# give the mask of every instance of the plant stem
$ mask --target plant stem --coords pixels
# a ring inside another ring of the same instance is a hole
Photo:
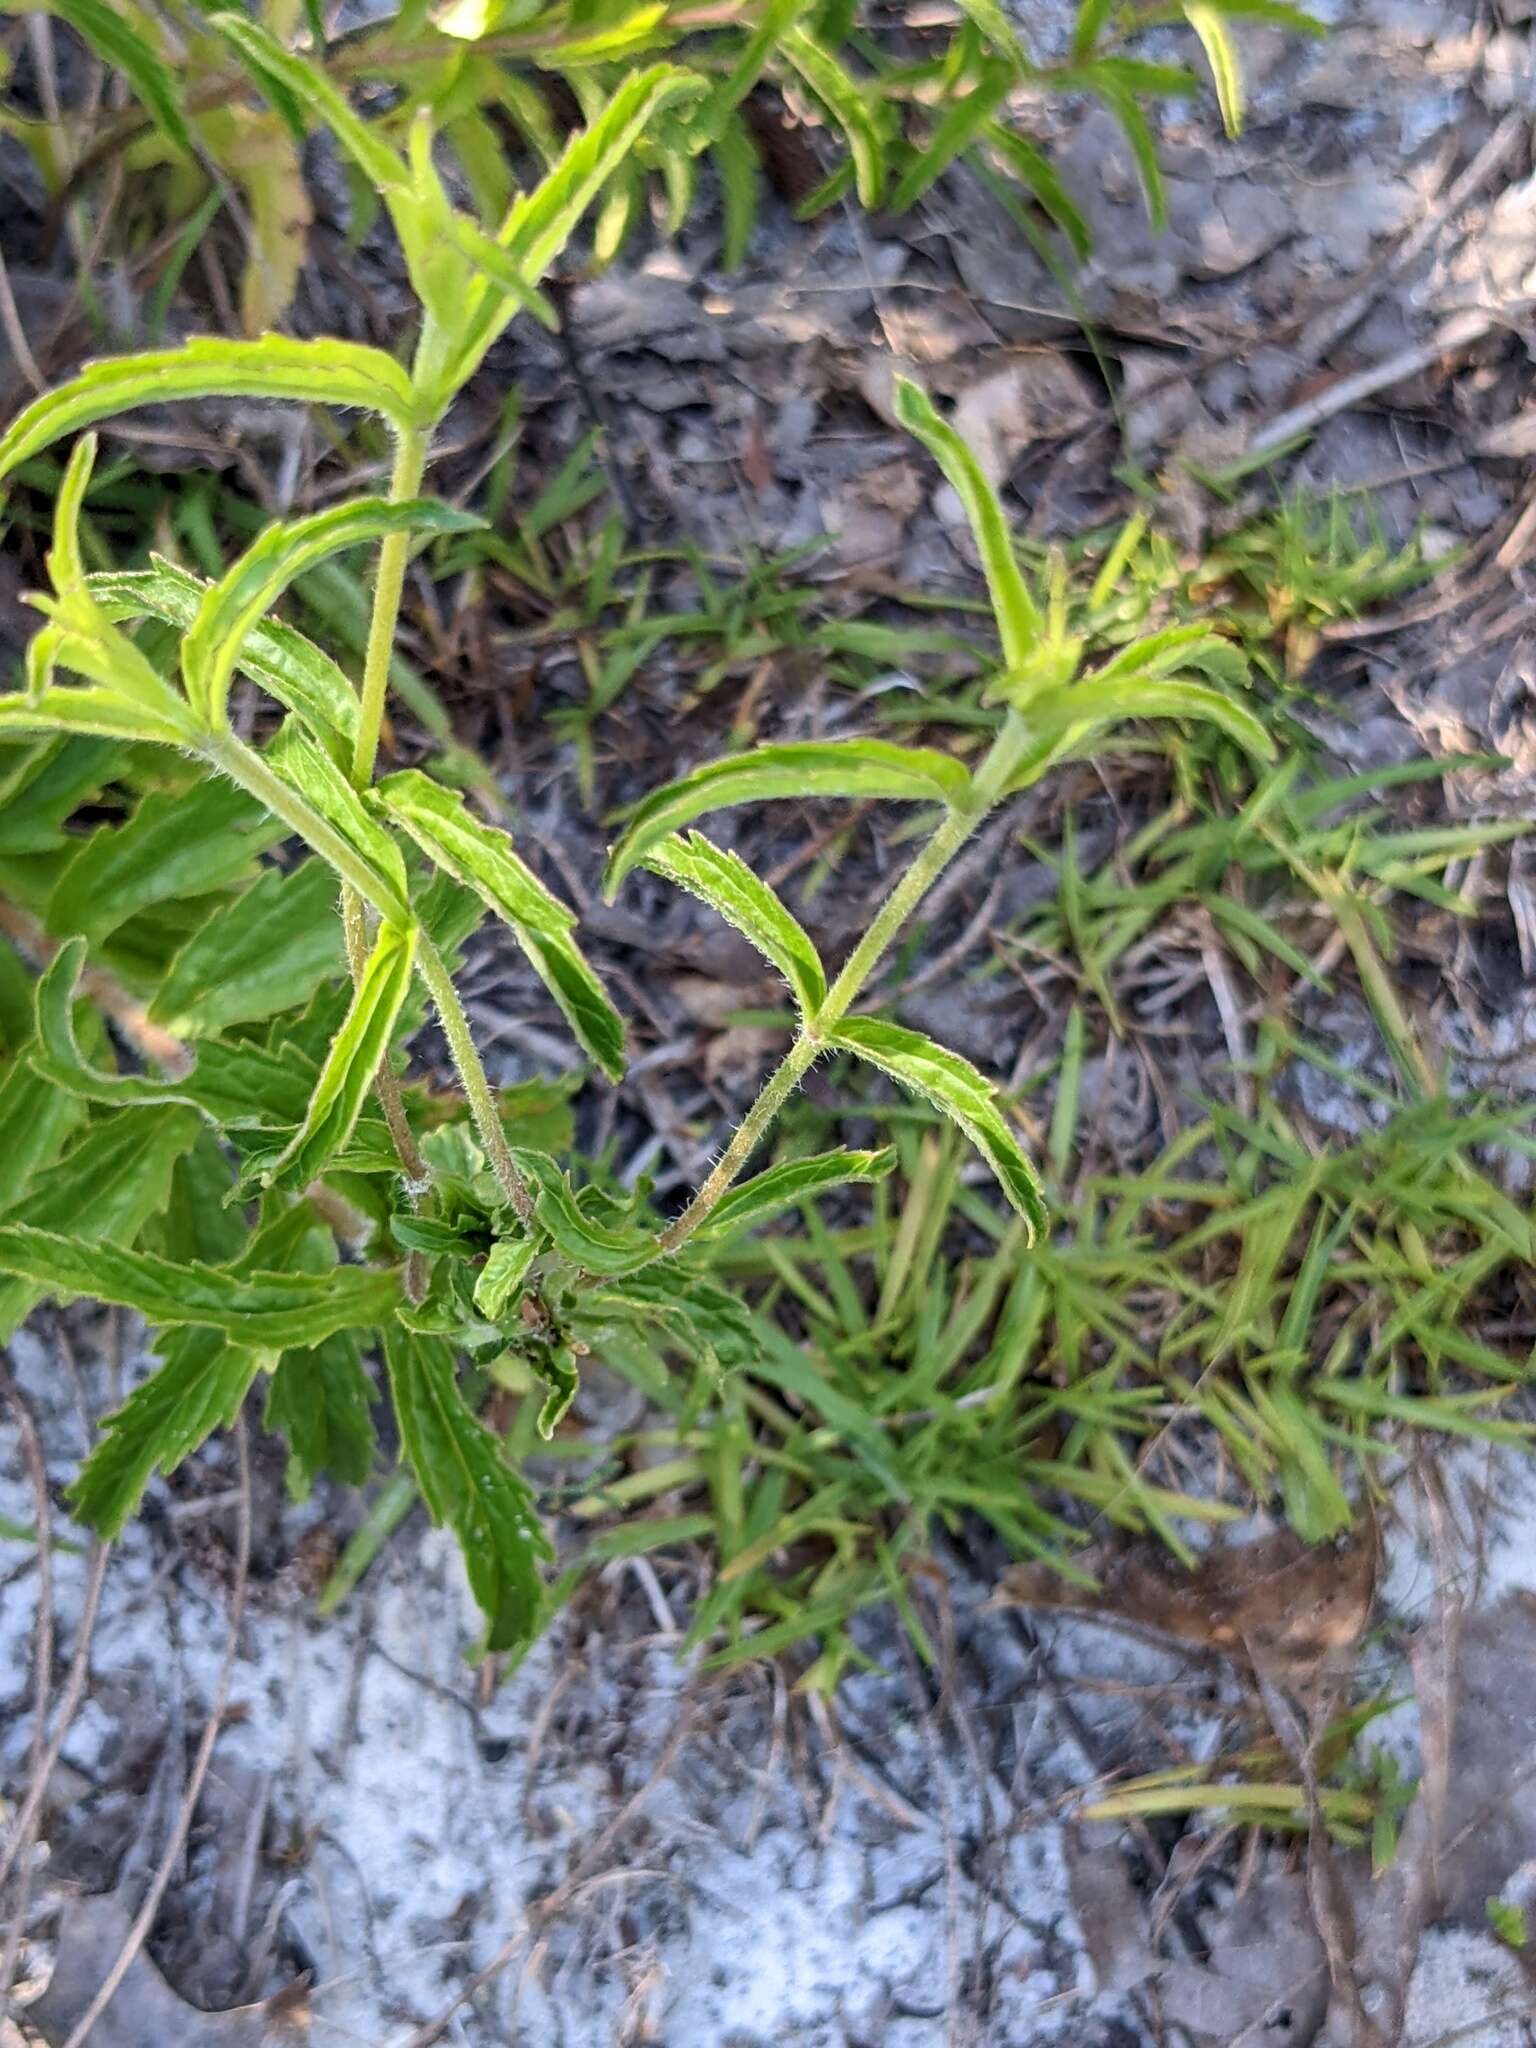
[[[347,887],[389,920],[398,922],[402,911],[398,904],[377,901],[376,879],[351,844],[294,789],[275,774],[257,751],[228,731],[206,736],[200,744],[204,758],[259,800],[334,869]]]
[[[424,932],[418,937],[416,961],[436,1008],[485,1151],[500,1188],[524,1223],[533,1220],[533,1202],[511,1154],[490,1086],[472,1036],[462,1001],[444,962]]]
[[[829,1034],[842,1019],[908,917],[979,824],[984,813],[952,811],[884,901],[866,933],[836,977],[814,1017],[806,1021],[779,1067],[768,1079],[714,1169],[682,1214],[659,1236],[658,1251],[671,1254],[697,1229],[736,1179],[764,1131],[826,1044]]]
[[[373,602],[366,645],[358,722],[350,776],[355,789],[365,789],[372,780],[386,703],[389,673],[410,547],[409,533],[390,533],[380,544],[376,567]],[[398,436],[389,494],[391,504],[414,498],[420,490],[428,449],[428,431],[404,428]]]

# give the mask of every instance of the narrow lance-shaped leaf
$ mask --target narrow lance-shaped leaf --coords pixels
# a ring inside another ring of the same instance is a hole
[[[849,1018],[840,1023],[832,1035],[835,1041],[882,1069],[907,1088],[926,1097],[962,1129],[987,1162],[1025,1223],[1030,1244],[1040,1240],[1048,1227],[1048,1214],[1037,1174],[1013,1134],[993,1085],[970,1063],[917,1032],[875,1019]]]
[[[141,33],[103,0],[54,0],[55,9],[110,68],[125,75],[154,121],[176,148],[191,157],[195,151],[177,78]]]
[[[1185,18],[1200,40],[1210,67],[1224,126],[1229,137],[1237,137],[1242,129],[1244,106],[1243,82],[1237,51],[1224,17],[1225,7],[1207,0],[1184,0],[1183,11]]]
[[[1018,563],[1008,522],[996,493],[973,454],[951,425],[942,419],[921,387],[907,378],[896,379],[894,402],[897,418],[929,451],[960,499],[978,547],[996,615],[1006,669],[1024,669],[1042,633],[1043,623]]]
[[[947,107],[926,146],[913,155],[888,203],[893,214],[907,211],[986,128],[1011,85],[1010,69],[999,62],[968,92]]]
[[[878,120],[863,92],[833,54],[802,28],[792,27],[780,39],[780,51],[824,105],[845,135],[854,164],[857,189],[861,204],[872,212],[882,204],[885,181],[884,148]]]
[[[36,1038],[26,1054],[35,1070],[61,1093],[104,1104],[144,1106],[175,1103],[198,1107],[194,1093],[174,1082],[133,1075],[118,1075],[92,1067],[81,1052],[75,1033],[73,1013],[76,988],[87,950],[83,937],[68,939],[38,981],[36,992]]]
[[[193,736],[189,723],[184,726],[140,708],[111,687],[53,687],[31,695],[0,695],[0,733],[62,733],[172,746],[186,745]]]
[[[302,340],[270,334],[247,341],[197,336],[178,348],[116,357],[87,364],[77,377],[39,397],[16,418],[0,440],[0,479],[62,436],[139,406],[181,399],[221,397],[252,397],[364,409],[406,426],[414,419],[414,401],[410,381],[401,366],[380,350],[339,340]]]
[[[296,716],[341,766],[349,762],[359,712],[355,689],[339,666],[301,633],[276,619],[264,619],[248,629],[237,655],[236,666]],[[117,621],[149,616],[186,631],[194,621],[209,585],[202,579],[153,553],[145,570],[93,573],[85,579],[92,597],[108,620]]]
[[[1206,684],[1167,677],[1102,685],[1094,679],[1039,695],[1028,703],[1028,724],[1044,741],[1070,731],[1083,738],[1096,727],[1135,718],[1187,718],[1215,725],[1258,761],[1275,759],[1276,745],[1257,717],[1229,695]]]
[[[826,981],[820,959],[809,937],[781,901],[738,855],[719,848],[697,831],[686,836],[674,834],[646,850],[643,864],[704,900],[748,939],[784,976],[804,1017],[812,1017],[826,995]]]
[[[730,1190],[717,1204],[695,1235],[700,1239],[724,1236],[757,1224],[768,1216],[836,1185],[881,1180],[891,1172],[896,1156],[893,1147],[877,1151],[836,1150],[778,1164]]]
[[[969,797],[971,778],[962,763],[936,750],[900,747],[873,739],[771,745],[706,765],[651,794],[636,807],[617,846],[612,850],[604,886],[610,901],[624,877],[665,835],[712,811],[774,798],[805,800],[812,797],[885,798],[959,806]]]
[[[388,1320],[401,1299],[397,1272],[344,1266],[324,1275],[278,1272],[237,1273],[101,1243],[91,1243],[27,1225],[0,1223],[0,1271],[18,1276],[47,1293],[65,1297],[84,1295],[134,1310],[156,1325],[205,1327],[221,1331],[232,1341],[264,1349],[319,1343],[335,1331],[354,1326],[372,1326]]]
[[[344,95],[321,70],[285,48],[267,30],[241,13],[226,11],[212,14],[210,24],[234,46],[258,77],[273,82],[307,106],[325,124],[375,188],[388,197],[394,187],[405,187],[409,181],[404,161],[352,108]]]
[[[545,1607],[540,1565],[554,1558],[526,1482],[506,1464],[498,1441],[467,1408],[457,1383],[453,1354],[444,1342],[393,1326],[386,1331],[385,1355],[402,1445],[434,1522],[451,1527],[460,1540],[472,1591],[487,1620],[485,1647],[491,1651],[518,1649],[536,1634]]]
[[[702,79],[671,65],[656,65],[627,79],[595,120],[569,143],[556,166],[533,192],[515,203],[496,238],[528,284],[536,284],[563,252],[583,214],[612,175],[629,157],[638,138],[659,109],[705,89]]]
[[[218,581],[206,589],[182,643],[181,663],[188,699],[212,728],[221,723],[229,685],[247,635],[288,585],[316,564],[341,551],[400,533],[461,533],[483,527],[485,521],[430,499],[397,503],[374,498],[339,505],[297,521],[273,523]]]
[[[282,1154],[258,1171],[263,1185],[302,1188],[319,1174],[350,1137],[382,1059],[386,1056],[394,1026],[409,987],[415,951],[415,929],[384,924],[380,927],[346,1017],[322,1067],[302,1125]]]
[[[506,834],[474,817],[460,797],[415,771],[405,771],[378,784],[372,801],[409,834],[435,864],[478,895],[508,925],[583,1046],[613,1080],[624,1073],[624,1027],[572,936],[575,916],[553,896],[517,856]]]

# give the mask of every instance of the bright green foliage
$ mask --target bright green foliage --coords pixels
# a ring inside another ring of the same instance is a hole
[[[839,11],[783,4],[725,23],[699,72],[652,60],[674,40],[668,6],[511,10],[459,0],[440,29],[409,29],[453,66],[454,93],[415,67],[394,115],[365,120],[348,93],[381,48],[372,30],[321,62],[237,12],[196,23],[192,58],[270,104],[258,117],[293,150],[319,121],[389,212],[422,313],[407,360],[340,340],[201,340],[97,363],[26,408],[0,439],[0,480],[68,434],[80,434],[57,493],[49,578],[21,690],[0,699],[0,883],[17,902],[41,970],[30,1003],[10,988],[0,1106],[25,1126],[0,1170],[0,1331],[45,1297],[87,1295],[134,1310],[154,1329],[159,1368],[110,1420],[74,1491],[78,1513],[108,1532],[266,1377],[266,1417],[290,1442],[292,1486],[367,1477],[375,1454],[369,1361],[381,1358],[404,1459],[432,1516],[458,1533],[492,1650],[523,1646],[543,1615],[547,1544],[531,1492],[482,1414],[493,1385],[533,1395],[519,1441],[559,1441],[588,1355],[679,1358],[713,1379],[750,1370],[847,1439],[861,1468],[900,1501],[925,1497],[887,1430],[814,1368],[712,1268],[775,1217],[852,1183],[880,1202],[891,1149],[793,1152],[734,1185],[814,1061],[845,1052],[943,1114],[981,1155],[1018,1213],[1011,1248],[1049,1260],[1047,1206],[1003,1093],[966,1060],[858,1005],[928,892],[997,804],[1126,720],[1175,718],[1267,755],[1239,650],[1205,628],[1154,630],[1093,668],[1062,565],[1027,566],[981,468],[915,385],[899,388],[899,413],[961,495],[986,572],[1003,660],[982,691],[984,745],[971,757],[874,737],[760,747],[695,768],[636,805],[611,856],[610,891],[639,865],[692,892],[747,936],[789,983],[798,1017],[790,1047],[693,1201],[669,1223],[633,1190],[541,1150],[486,1074],[452,973],[458,950],[485,911],[507,925],[595,1066],[616,1081],[624,1071],[624,1024],[579,947],[576,918],[464,795],[416,768],[376,779],[402,592],[413,547],[452,561],[503,545],[486,523],[422,494],[435,430],[495,339],[519,312],[553,317],[543,283],[586,220],[600,259],[618,245],[654,168],[680,224],[701,158],[731,166],[734,242],[745,243],[753,179],[742,101],[766,79],[815,104],[849,156],[825,188],[907,205],[958,160],[992,155],[1075,232],[1069,204],[1007,119],[1016,86],[1098,91],[1137,134],[1142,100],[1188,80],[1100,47],[1109,18],[1090,23],[1069,68],[1043,73],[993,0],[973,0],[945,58],[954,95],[935,108],[929,75],[891,70]],[[150,402],[242,396],[328,407],[393,447],[389,490],[264,527],[226,568],[201,550],[206,580],[157,557],[137,572],[92,571],[82,517],[97,449],[89,427]],[[917,805],[912,858],[835,974],[785,904],[743,859],[688,828],[703,815],[750,803],[832,798]],[[108,24],[89,0],[78,26],[131,79],[171,148],[210,146],[156,26],[127,2]],[[837,1525],[838,1489],[778,1520],[789,1455],[750,1507],[738,1500],[725,1589],[780,1543]],[[540,74],[563,80],[586,119],[572,135],[475,46],[494,21],[534,34]],[[484,95],[529,135],[547,174],[519,194],[484,149]],[[429,1004],[459,1075],[456,1099],[401,1079]],[[525,549],[587,496],[585,452],[523,522]],[[377,551],[349,637],[329,597],[357,592],[338,558],[362,546]],[[499,222],[457,208],[434,153],[457,151],[476,202],[496,197]],[[880,657],[882,628],[857,621],[821,650]],[[281,714],[236,724],[230,698],[240,675]],[[1230,104],[1234,88],[1212,1],[1199,21]],[[324,646],[272,614],[303,592]],[[597,575],[611,591],[623,536],[598,541]],[[1120,1481],[1097,1470],[1073,1483],[1100,1507]],[[1061,1118],[1052,1157],[1070,1156],[1071,1119]]]

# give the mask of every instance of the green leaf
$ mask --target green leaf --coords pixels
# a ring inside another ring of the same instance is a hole
[[[846,137],[854,165],[859,201],[868,212],[880,209],[885,183],[884,149],[879,122],[863,92],[833,54],[802,28],[792,27],[780,39],[780,52],[811,88]]]
[[[109,742],[82,738],[55,738],[31,741],[0,741],[0,858],[51,851],[68,843],[61,827],[83,801],[98,794],[117,774],[123,759],[123,749]]]
[[[832,1039],[891,1075],[908,1089],[927,1098],[957,1124],[981,1153],[1026,1225],[1029,1244],[1037,1243],[1048,1229],[1048,1214],[1037,1174],[1015,1138],[994,1087],[973,1065],[919,1033],[875,1019],[849,1018],[838,1025]]]
[[[104,0],[52,0],[54,11],[74,29],[107,66],[126,77],[154,121],[176,148],[190,158],[195,154],[178,80],[146,40]]]
[[[569,931],[577,922],[575,914],[558,900],[516,854],[508,833],[473,816],[460,792],[439,784],[417,770],[404,770],[380,780],[370,794],[370,801],[404,829],[434,863],[477,894],[497,916],[514,928],[522,926],[556,935]]]
[[[508,835],[474,817],[459,795],[412,769],[383,779],[371,799],[416,842],[434,863],[477,895],[506,923],[558,1004],[579,1041],[611,1078],[618,1081],[624,1073],[624,1027],[571,935],[575,915],[554,897],[516,855]]]
[[[6,1064],[0,1082],[0,1134],[0,1215],[20,1207],[35,1176],[53,1165],[86,1114],[77,1096],[60,1090],[39,1073],[32,1061],[33,1044],[26,1040]]]
[[[268,334],[248,341],[196,336],[178,348],[109,358],[87,364],[77,377],[39,397],[16,418],[0,440],[0,479],[62,436],[139,406],[181,399],[220,397],[284,400],[367,410],[403,426],[414,424],[414,400],[410,380],[395,359],[376,349],[338,340],[300,340]]]
[[[777,50],[781,37],[808,11],[813,0],[769,0],[729,74],[711,91],[709,97],[695,113],[690,124],[703,137],[716,144],[723,138],[730,116],[752,90]]]
[[[474,1286],[473,1301],[476,1310],[490,1322],[503,1322],[515,1306],[528,1271],[541,1246],[538,1234],[500,1239],[492,1246]]]
[[[825,974],[813,943],[782,902],[735,853],[722,850],[697,831],[686,836],[674,834],[647,849],[642,864],[701,898],[745,936],[782,974],[792,990],[803,1017],[811,1018],[826,996]]]
[[[1011,175],[1025,187],[1066,236],[1078,259],[1086,261],[1091,251],[1091,237],[1087,222],[1056,170],[1040,150],[996,121],[983,129],[983,139]]]
[[[27,1055],[35,1070],[59,1091],[101,1104],[151,1106],[175,1103],[196,1107],[196,1103],[179,1084],[136,1075],[118,1075],[91,1067],[76,1041],[73,1015],[75,991],[87,950],[85,939],[76,936],[65,942],[38,982],[36,992],[36,1037]]]
[[[1074,61],[1080,63],[1092,55],[1106,24],[1114,10],[1116,0],[1080,0],[1071,45],[1071,55]]]
[[[1131,152],[1142,185],[1149,222],[1155,232],[1162,233],[1168,226],[1166,191],[1151,130],[1144,113],[1132,91],[1095,75],[1092,85],[1119,123]]]
[[[344,94],[318,69],[288,50],[265,29],[239,12],[212,13],[209,24],[232,44],[255,75],[309,107],[328,128],[372,184],[388,200],[395,188],[408,189],[409,179],[404,160],[354,113]]]
[[[483,528],[485,521],[432,500],[392,502],[376,498],[349,502],[296,521],[273,523],[202,597],[196,616],[181,645],[181,666],[188,699],[211,729],[222,723],[229,685],[247,635],[292,581],[333,554],[399,533],[462,533]]]
[[[912,156],[887,204],[891,213],[906,212],[991,123],[1013,80],[1009,68],[995,63],[969,92],[949,101],[926,146]]]
[[[560,1423],[568,1412],[579,1390],[579,1371],[574,1350],[567,1344],[550,1344],[527,1350],[523,1359],[548,1390],[536,1417],[537,1432],[546,1441],[552,1440]]]
[[[1215,725],[1257,760],[1274,760],[1277,751],[1274,741],[1255,714],[1226,694],[1210,686],[1173,677],[1105,684],[1091,678],[1074,685],[1044,692],[1029,701],[1026,714],[1029,727],[1045,741],[1069,732],[1079,740],[1095,728],[1129,719],[1187,718]],[[1034,773],[1026,770],[1025,781],[1033,781]]]
[[[320,1174],[350,1138],[381,1062],[386,1055],[397,1017],[409,987],[415,951],[415,929],[383,924],[380,928],[344,1021],[324,1061],[302,1125],[276,1159],[261,1163],[257,1171],[262,1185],[301,1189]]]
[[[869,1182],[886,1178],[896,1161],[893,1147],[875,1151],[841,1149],[780,1163],[727,1192],[695,1235],[702,1240],[726,1236],[757,1224],[769,1215],[831,1187],[854,1182]]]
[[[289,872],[266,868],[251,888],[218,908],[174,957],[150,1004],[150,1020],[179,1036],[206,1036],[303,1006],[323,982],[341,976],[346,966],[337,911],[337,879],[323,861],[310,858]]]
[[[266,619],[250,628],[237,654],[236,666],[298,717],[341,767],[349,763],[358,715],[357,694],[339,666],[301,633],[275,619]],[[151,616],[185,631],[192,625],[210,585],[161,557],[152,554],[148,570],[96,573],[87,578],[87,588],[106,616],[114,620]]]
[[[131,818],[119,828],[96,827],[61,873],[48,900],[43,919],[51,932],[84,934],[94,942],[146,907],[181,896],[197,897],[219,890],[247,875],[255,856],[282,838],[286,829],[252,798],[221,778],[209,777],[178,793],[156,792],[144,797]]]
[[[20,1206],[38,1232],[72,1232],[86,1270],[115,1242],[131,1239],[167,1203],[174,1164],[195,1142],[202,1125],[194,1112],[177,1106],[158,1110],[131,1109],[92,1124],[63,1156],[33,1176]],[[48,1287],[17,1277],[0,1286],[0,1342],[5,1342]],[[96,1294],[94,1282],[88,1279],[77,1291]]]
[[[291,787],[343,837],[370,873],[375,905],[394,923],[404,927],[411,922],[408,887],[401,850],[377,821],[335,763],[290,724],[285,724],[261,756],[269,768]]]
[[[725,120],[711,150],[719,183],[722,218],[721,241],[721,264],[728,272],[737,269],[745,262],[758,215],[762,180],[759,154],[746,123],[735,114]]]
[[[393,1327],[387,1331],[384,1348],[403,1451],[415,1475],[433,1521],[453,1528],[462,1546],[471,1588],[487,1622],[485,1649],[513,1650],[531,1641],[541,1624],[545,1595],[539,1566],[554,1559],[526,1482],[505,1463],[500,1444],[466,1406],[457,1383],[452,1352],[444,1342]]]
[[[652,1260],[657,1253],[653,1233],[632,1223],[613,1228],[590,1213],[554,1160],[541,1153],[514,1146],[512,1157],[534,1194],[536,1218],[558,1250],[579,1266],[594,1274],[615,1275],[628,1272]],[[595,1191],[583,1191],[589,1204],[596,1200]]]
[[[651,794],[636,807],[617,846],[612,851],[603,885],[610,901],[625,876],[665,835],[709,812],[751,802],[779,798],[803,800],[816,797],[884,798],[959,806],[970,793],[970,775],[961,762],[936,750],[899,747],[873,739],[771,745],[706,765]]]
[[[176,746],[186,745],[195,735],[189,719],[184,725],[146,711],[111,688],[56,687],[32,693],[0,695],[0,733],[55,733]]]
[[[1033,79],[1039,76],[1038,67],[1031,62],[1007,13],[997,0],[960,0],[963,10],[992,48],[1007,58],[1014,76],[1023,79]]]
[[[896,378],[893,404],[899,422],[928,450],[959,497],[978,548],[996,616],[1006,670],[1024,669],[1043,631],[1043,621],[1027,587],[1014,550],[1010,528],[997,495],[974,456],[951,425],[942,419],[921,387],[907,378]]]
[[[595,119],[569,141],[556,166],[532,193],[517,200],[496,238],[530,286],[537,283],[564,252],[582,216],[615,171],[629,159],[640,136],[661,109],[704,90],[703,81],[687,71],[663,63],[627,78]]]
[[[290,1471],[290,1491],[303,1498],[316,1477],[327,1471],[344,1484],[360,1487],[371,1475],[377,1443],[370,1408],[375,1395],[355,1334],[341,1331],[316,1346],[283,1352],[271,1381],[263,1417],[263,1427],[285,1438],[295,1463]],[[295,1470],[303,1482],[295,1484]]]
[[[1210,67],[1224,125],[1228,135],[1235,138],[1241,133],[1244,108],[1243,84],[1237,52],[1223,17],[1224,7],[1209,0],[1182,0],[1182,10],[1185,18],[1200,40]]]
[[[558,332],[560,324],[557,310],[547,295],[528,282],[514,258],[474,222],[460,212],[454,211],[447,216],[446,226],[456,248],[487,278],[525,310],[531,312],[549,331]]]
[[[397,1272],[342,1266],[329,1273],[247,1272],[167,1260],[148,1253],[63,1235],[28,1225],[0,1222],[0,1271],[17,1275],[43,1292],[65,1297],[84,1296],[127,1307],[163,1327],[194,1326],[222,1332],[229,1340],[259,1349],[317,1344],[338,1330],[387,1322],[401,1299]]]
[[[135,1511],[155,1470],[169,1474],[217,1428],[232,1424],[263,1361],[262,1353],[236,1346],[215,1328],[173,1332],[163,1342],[163,1362],[102,1425],[102,1435],[67,1492],[75,1516],[104,1537],[115,1538]]]

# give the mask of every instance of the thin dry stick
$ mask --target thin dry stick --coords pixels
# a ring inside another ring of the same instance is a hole
[[[29,1841],[46,1794],[46,1789],[84,1692],[89,1663],[89,1654],[110,1545],[97,1543],[93,1549],[77,1643],[62,1698],[59,1719],[20,1809],[9,1845],[0,1856],[0,1887],[5,1883],[24,1842]]]
[[[0,327],[22,374],[35,393],[41,395],[45,388],[45,383],[22,324],[4,258],[0,252]]]
[[[1488,334],[1504,319],[1513,317],[1521,308],[1515,305],[1504,308],[1463,312],[1444,322],[1428,340],[1338,380],[1310,399],[1275,417],[1250,439],[1248,453],[1257,454],[1292,441],[1381,390],[1435,363],[1442,355],[1464,348]]]
[[[51,1520],[46,1468],[39,1434],[30,1408],[15,1382],[8,1354],[0,1350],[0,1387],[16,1414],[33,1496],[37,1530],[37,1605],[34,1632],[35,1665],[31,1771],[35,1782],[43,1770],[54,1645]],[[4,1954],[0,1961],[0,2014],[4,2013],[14,1978],[31,1893],[32,1871],[30,1851],[37,1821],[35,1815],[17,1852],[20,1863],[18,1894],[10,1920]]]
[[[177,1817],[147,1894],[112,1969],[65,2044],[65,2048],[81,2048],[116,1993],[149,1934],[191,1826],[222,1724],[243,1621],[251,1547],[252,1515],[249,1451],[243,1414],[235,1424],[241,1498],[238,1525],[236,1571],[227,1641],[213,1701]]]

